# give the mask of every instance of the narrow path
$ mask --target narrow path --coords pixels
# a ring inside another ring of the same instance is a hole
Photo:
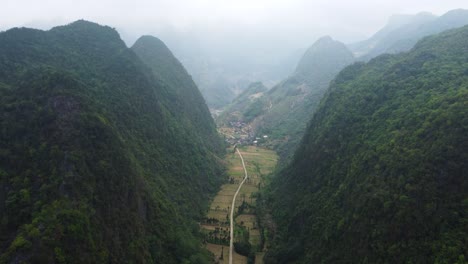
[[[245,176],[243,180],[240,184],[235,194],[234,195],[231,207],[230,222],[230,247],[229,260],[229,264],[233,263],[233,251],[234,231],[234,214],[235,204],[236,198],[242,186],[248,177],[248,176],[244,161],[239,149],[236,149],[239,156],[240,156],[244,170]]]

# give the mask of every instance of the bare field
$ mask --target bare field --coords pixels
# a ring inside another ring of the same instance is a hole
[[[256,226],[255,224],[254,224],[256,220],[256,216],[252,214],[244,214],[240,215],[235,219],[237,224],[244,226],[250,229],[251,230],[257,227]]]
[[[263,260],[265,253],[266,252],[257,252],[256,255],[255,264],[262,264],[264,263]]]
[[[206,248],[215,255],[215,264],[217,259],[219,262],[217,263],[222,264],[228,264],[229,262],[229,246],[225,246],[208,243],[207,242],[206,247]],[[247,257],[238,254],[234,252],[233,257],[233,263],[236,264],[246,264],[247,262]],[[223,251],[223,259],[221,260],[219,259],[221,255],[221,251]]]

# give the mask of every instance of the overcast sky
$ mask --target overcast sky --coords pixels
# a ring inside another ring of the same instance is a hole
[[[110,26],[117,29],[123,39],[130,47],[140,35],[152,35],[161,38],[188,70],[202,89],[206,88],[204,83],[218,83],[222,80],[223,85],[238,86],[238,80],[245,79],[244,83],[260,80],[272,84],[284,78],[292,72],[305,50],[321,37],[327,35],[346,43],[351,43],[366,39],[384,26],[393,14],[415,14],[423,11],[441,15],[448,11],[459,8],[468,9],[468,0],[0,0],[0,32],[13,27],[28,27],[45,29],[83,19]]]
[[[412,14],[422,11],[427,11],[439,15],[456,8],[468,8],[468,0],[318,0],[0,0],[0,30],[5,30],[12,27],[23,26],[42,28],[46,29],[54,25],[67,23],[79,19],[85,19],[112,26],[118,29],[129,45],[138,35],[151,33],[172,32],[188,34],[212,34],[220,36],[230,32],[240,32],[268,37],[274,35],[279,37],[300,36],[313,38],[317,35],[331,34],[344,41],[351,41],[368,36],[383,26],[391,14]]]

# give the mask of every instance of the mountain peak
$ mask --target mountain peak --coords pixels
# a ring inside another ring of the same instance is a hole
[[[177,59],[163,41],[153,36],[148,35],[144,35],[137,40],[131,48],[146,64],[152,68],[156,76],[168,83],[173,84],[175,88],[180,87],[196,86],[190,78],[184,78],[185,85],[181,85],[179,82],[175,82],[178,78],[166,78],[163,76],[172,76],[173,73],[177,73],[181,76],[190,77],[183,66]]]
[[[58,31],[67,29],[76,31],[81,32],[88,31],[86,32],[105,31],[112,32],[118,35],[117,31],[115,29],[108,26],[104,26],[97,23],[81,19],[76,21],[75,21],[68,24],[67,25],[59,26],[52,28],[51,31]]]
[[[100,27],[102,26],[97,23],[90,21],[82,19],[78,19],[80,20],[77,20],[67,25],[70,26],[93,26]]]
[[[66,25],[54,27],[48,32],[54,34],[67,41],[85,44],[86,45],[93,45],[98,47],[101,49],[106,50],[114,48],[119,49],[126,48],[125,43],[121,39],[119,33],[115,29],[108,26],[104,26],[96,23],[81,19]]]
[[[393,28],[402,26],[406,24],[413,23],[419,21],[426,21],[435,19],[438,17],[433,14],[429,12],[421,12],[413,15],[403,14],[398,14],[392,15],[389,19],[387,24],[386,27]]]
[[[47,31],[28,29],[16,29],[0,34],[0,127],[0,210],[2,214],[0,224],[0,263],[11,263],[18,260],[30,263],[49,263],[55,260],[59,248],[60,258],[67,263],[110,263],[118,261],[124,263],[180,263],[190,259],[209,259],[209,255],[196,251],[202,244],[189,226],[196,226],[195,219],[200,219],[210,196],[214,193],[224,180],[221,159],[224,147],[207,107],[194,85],[191,94],[170,92],[172,79],[178,84],[190,77],[172,68],[172,62],[156,61],[157,66],[166,70],[157,72],[159,79],[144,65],[145,61],[125,46],[114,29],[82,20]],[[16,202],[14,196],[25,191],[30,199],[27,204]],[[27,149],[37,149],[39,154],[23,155]],[[18,237],[30,245],[18,247]],[[49,233],[59,229],[60,234],[50,239]],[[32,237],[29,230],[40,230]],[[154,238],[161,242],[154,246]],[[13,181],[22,183],[14,186]],[[131,246],[137,240],[137,246]]]
[[[158,38],[151,35],[144,35],[137,39],[137,40],[134,45],[134,46],[138,46],[142,45],[147,46],[151,45],[154,48],[158,48],[156,47],[163,48],[169,50],[169,49],[165,44],[163,41]]]
[[[458,8],[460,9],[454,9],[447,12],[443,15],[441,16],[450,15],[461,14],[465,15],[468,14],[468,10],[466,9]]]
[[[449,21],[453,21],[451,22],[458,21],[462,21],[464,22],[468,20],[468,10],[464,9],[455,9],[447,12],[441,16],[440,17],[439,19]]]
[[[327,42],[329,43],[335,41],[331,36],[327,35],[325,36],[323,36],[316,41],[315,43],[327,43]]]
[[[319,74],[324,71],[328,72],[330,69],[335,67],[340,68],[338,65],[347,65],[351,63],[354,59],[354,58],[350,50],[341,42],[337,41],[333,39],[329,36],[324,36],[317,40],[305,53],[299,63],[296,69],[296,73],[303,76],[310,75]]]

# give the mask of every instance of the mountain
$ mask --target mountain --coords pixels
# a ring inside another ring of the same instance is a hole
[[[259,81],[270,88],[277,83],[292,73],[303,51],[297,52],[298,47],[303,47],[299,37],[295,43],[290,39],[282,38],[278,39],[278,35],[256,30],[250,32],[240,29],[237,25],[233,28],[225,28],[220,32],[208,32],[204,30],[201,32],[195,29],[189,32],[161,32],[160,36],[171,49],[175,55],[182,63],[190,74],[202,93],[208,105],[212,111],[221,111],[248,87],[250,83]]]
[[[209,105],[212,109],[220,109],[224,107],[230,103],[236,96],[234,90],[237,85],[233,85],[228,79],[221,77],[213,80],[207,81],[209,83],[203,83],[202,81],[198,81],[205,87],[201,90],[204,95],[204,97]]]
[[[409,34],[414,33],[422,25],[433,21],[437,19],[437,16],[426,12],[422,12],[415,15],[395,15],[389,18],[388,24],[368,39],[360,42],[348,45],[349,47],[358,58],[369,53],[374,54],[378,54],[385,53],[386,49],[387,49],[400,39],[406,38],[410,36]]]
[[[349,46],[355,55],[366,61],[375,57],[381,54],[388,53],[395,54],[401,52],[410,50],[416,43],[419,40],[426,36],[442,32],[442,31],[463,26],[468,24],[468,10],[458,9],[450,11],[439,17],[437,17],[429,13],[420,13],[413,16],[395,16],[389,20],[389,24],[369,39],[362,42],[353,44]]]
[[[328,83],[336,74],[337,68],[346,66],[353,61],[353,57],[347,47],[342,43],[333,39],[329,36],[325,36],[316,41],[305,53],[297,65],[295,72],[295,77],[304,79],[311,82]]]
[[[161,42],[154,38],[142,37],[132,49],[127,48],[114,29],[81,20],[65,26],[56,27],[48,31],[17,28],[0,33],[0,205],[0,263],[209,263],[209,254],[201,248],[196,220],[200,218],[208,205],[208,199],[217,189],[223,180],[224,167],[218,159],[223,153],[222,141],[216,134],[214,123],[199,92],[181,65]]]
[[[468,220],[468,182],[465,177],[468,166],[468,106],[468,26],[423,39],[410,52],[397,55],[384,55],[365,63],[357,63],[342,70],[331,85],[310,123],[292,162],[274,177],[267,192],[272,214],[278,228],[273,244],[266,258],[266,263],[465,263],[468,258],[467,224]]]
[[[189,131],[186,133],[191,133],[190,138],[197,138],[196,142],[202,145],[208,145],[213,152],[221,154],[223,146],[220,142],[216,127],[205,101],[202,95],[194,82],[183,66],[174,56],[162,41],[152,36],[143,36],[137,40],[131,48],[137,55],[152,71],[157,78],[169,88],[167,89],[170,102],[167,107],[172,108],[172,114],[178,117],[179,122],[183,121],[185,128]]]
[[[252,58],[248,58],[225,60],[221,58],[208,62],[203,61],[199,58],[189,61],[187,65],[194,78],[207,102],[208,106],[213,110],[223,110],[253,82],[261,82],[270,87],[292,72],[297,61],[295,54],[286,57],[282,57],[277,61],[273,61],[273,58],[264,63],[260,58],[258,63],[254,57],[259,54],[251,54]]]
[[[227,125],[231,122],[239,121],[246,122],[250,122],[256,115],[256,109],[261,110],[261,108],[257,108],[257,106],[264,106],[263,98],[265,94],[269,89],[260,82],[255,82],[250,84],[247,88],[228,105],[225,111],[222,112],[220,116],[216,118],[217,123],[221,125]]]
[[[315,110],[318,105],[330,82],[340,70],[354,61],[354,57],[344,44],[327,36],[316,41],[305,53],[299,62],[293,75],[284,80],[264,94],[261,101],[257,101],[246,108],[256,109],[249,117],[251,125],[257,134],[269,136],[270,146],[276,149],[284,160],[293,153],[304,132],[311,115]],[[239,118],[245,120],[246,116]]]

